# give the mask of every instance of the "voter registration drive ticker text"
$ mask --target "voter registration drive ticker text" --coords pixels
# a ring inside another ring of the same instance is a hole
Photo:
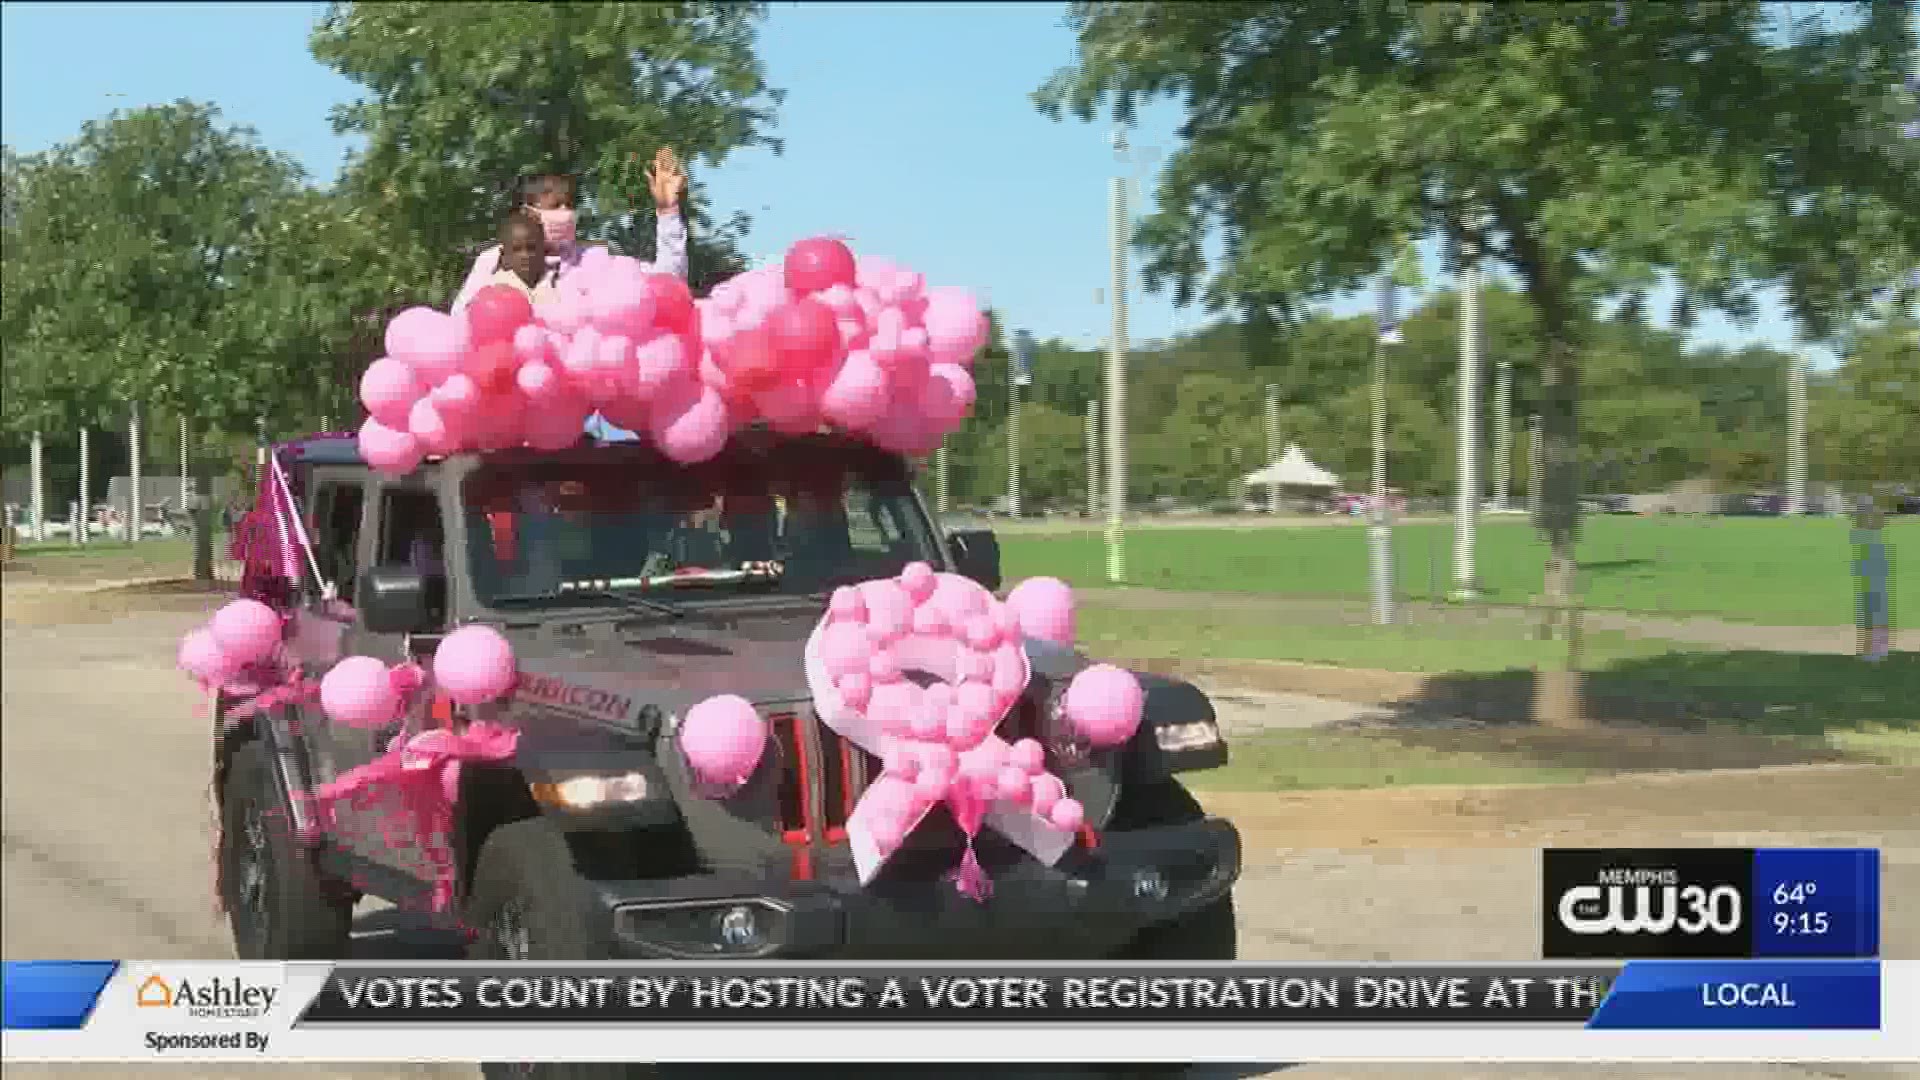
[[[1552,849],[1542,853],[1540,962],[1363,964],[636,962],[558,964],[7,961],[5,975],[5,1057],[8,1062],[295,1061],[633,1061],[639,1046],[651,1062],[1076,1062],[1545,1061],[1920,1061],[1920,962],[1880,959],[1880,853],[1864,849]]]

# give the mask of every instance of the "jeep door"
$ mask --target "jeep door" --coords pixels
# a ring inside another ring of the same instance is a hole
[[[362,568],[412,567],[427,580],[429,622],[410,634],[374,633],[358,619],[348,634],[347,653],[371,656],[393,665],[411,658],[429,667],[432,651],[445,631],[447,615],[443,531],[437,499],[426,479],[416,476],[394,481],[372,480],[367,522],[359,547]],[[388,869],[399,870],[416,879],[430,878],[432,869],[424,853],[412,841],[405,810],[390,785],[379,785],[353,806],[340,809],[354,818],[346,841],[352,853]],[[435,722],[427,695],[419,694],[403,718],[375,730],[328,724],[331,757],[338,773],[365,765],[386,752],[397,737],[417,733]]]

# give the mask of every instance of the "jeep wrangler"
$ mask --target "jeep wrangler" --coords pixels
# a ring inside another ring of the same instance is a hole
[[[879,763],[813,717],[801,652],[834,587],[892,575],[916,560],[1000,589],[999,547],[989,530],[944,533],[920,500],[909,461],[841,435],[785,436],[750,428],[706,464],[678,465],[639,441],[446,457],[396,479],[369,469],[351,437],[316,437],[279,448],[312,538],[313,560],[293,588],[290,648],[303,676],[316,679],[345,655],[427,662],[441,636],[464,623],[491,624],[511,641],[520,675],[512,694],[494,704],[464,709],[428,692],[410,715],[383,731],[331,723],[315,701],[297,699],[237,720],[224,702],[215,761],[221,894],[242,959],[320,959],[346,956],[354,904],[369,894],[404,906],[428,895],[436,869],[378,819],[395,811],[377,799],[337,808],[347,818],[320,830],[310,792],[381,754],[400,733],[485,719],[518,731],[513,760],[461,770],[453,831],[454,907],[476,959],[1073,958],[1231,960],[1237,946],[1232,891],[1240,870],[1240,837],[1228,822],[1207,817],[1177,777],[1227,760],[1210,701],[1189,683],[1142,673],[1146,716],[1131,742],[1113,751],[1076,752],[1051,718],[1069,678],[1091,661],[1070,650],[1029,641],[1034,677],[999,729],[1005,739],[1036,738],[1087,814],[1072,849],[1047,867],[985,829],[973,843],[995,889],[979,903],[942,880],[966,842],[949,814],[934,810],[867,886],[857,884],[843,826]],[[674,744],[676,717],[715,693],[741,694],[764,712],[772,734],[756,775],[728,798],[701,793]]]

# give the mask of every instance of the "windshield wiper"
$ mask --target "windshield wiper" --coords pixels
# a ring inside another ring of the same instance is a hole
[[[549,593],[508,594],[491,598],[494,604],[517,603],[565,602],[573,598],[590,598],[611,601],[630,612],[662,615],[674,618],[684,617],[686,613],[684,609],[672,603],[605,589],[570,589]]]

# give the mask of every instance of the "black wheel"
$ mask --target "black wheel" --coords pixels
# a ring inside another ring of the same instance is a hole
[[[609,923],[579,872],[563,835],[543,819],[535,818],[501,826],[490,834],[480,850],[471,891],[465,908],[468,925],[475,934],[468,958],[479,961],[588,961],[609,959],[613,954]],[[481,1071],[488,1080],[637,1080],[658,1075],[652,1065],[584,1063],[485,1063]]]
[[[309,851],[295,840],[291,820],[262,743],[249,741],[238,748],[230,761],[223,788],[219,855],[220,895],[229,916],[237,956],[244,960],[303,960],[344,958],[349,948],[353,903],[346,892],[332,886],[319,872]]]
[[[1229,961],[1237,958],[1237,928],[1232,892],[1174,922],[1147,927],[1120,952],[1119,959],[1153,961]],[[1189,824],[1205,819],[1204,809],[1178,781],[1170,780],[1123,794],[1120,812],[1129,826],[1135,828]],[[1186,1064],[1148,1063],[1124,1063],[1099,1067],[1104,1076],[1137,1080],[1166,1080],[1187,1075],[1190,1070]]]
[[[1173,922],[1145,928],[1122,952],[1120,958],[1134,960],[1157,960],[1224,961],[1237,959],[1237,927],[1231,890],[1220,899]],[[1185,787],[1175,780],[1169,780],[1123,794],[1121,813],[1130,828],[1193,824],[1206,818],[1204,810]]]

